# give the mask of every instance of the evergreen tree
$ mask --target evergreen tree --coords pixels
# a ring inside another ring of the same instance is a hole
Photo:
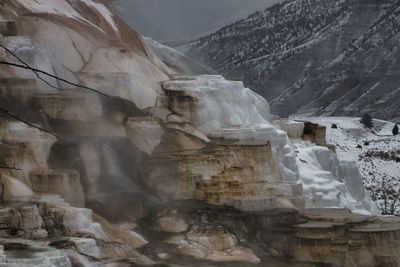
[[[366,127],[369,128],[373,128],[373,123],[372,118],[369,114],[365,114],[362,118],[360,122]]]
[[[393,129],[392,132],[394,136],[398,135],[399,133],[399,129],[397,125],[398,124],[396,124]]]

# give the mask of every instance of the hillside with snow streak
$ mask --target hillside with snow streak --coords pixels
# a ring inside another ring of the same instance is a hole
[[[360,122],[360,118],[352,118],[340,117],[334,118],[323,117],[319,118],[306,118],[314,122],[318,123],[327,127],[327,142],[335,146],[339,159],[345,162],[355,162],[359,167],[363,180],[365,186],[383,214],[395,214],[400,215],[400,135],[393,136],[392,131],[394,123],[378,120],[373,120],[374,128],[370,130],[365,128]]]
[[[272,113],[286,117],[292,114],[306,116],[362,116],[366,111],[375,117],[396,122],[400,121],[399,61],[400,56],[399,25],[400,5],[398,1],[388,0],[379,1],[371,0],[343,0],[339,1],[319,0],[287,0],[270,8],[256,12],[248,17],[231,24],[180,48],[188,55],[211,67],[228,78],[242,80],[271,103]]]

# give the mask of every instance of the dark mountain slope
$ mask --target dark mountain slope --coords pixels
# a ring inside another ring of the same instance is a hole
[[[400,106],[396,104],[397,88],[396,83],[400,84],[400,75],[396,74],[399,41],[397,37],[398,27],[397,1],[344,0],[340,1],[314,0],[289,0],[232,24],[185,47],[185,52],[201,62],[210,66],[232,79],[243,79],[246,84],[271,101],[273,111],[283,116],[295,113],[318,115],[354,115],[369,112],[378,117],[389,119],[398,119]],[[381,113],[381,106],[392,108]]]

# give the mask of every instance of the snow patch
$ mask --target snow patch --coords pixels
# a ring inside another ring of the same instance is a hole
[[[400,192],[400,162],[396,162],[396,157],[400,160],[400,136],[392,136],[393,123],[381,120],[373,120],[374,128],[370,130],[365,128],[360,122],[360,118],[336,117],[315,117],[306,119],[327,127],[327,143],[335,146],[337,155],[342,164],[349,162],[354,162],[359,169],[364,186],[372,196],[373,200],[379,205],[382,213],[388,214],[381,198],[385,195],[378,192],[385,192],[382,187],[389,184],[393,185],[395,191]],[[395,214],[400,214],[400,205],[396,209]],[[337,129],[331,127],[334,123],[337,127]]]

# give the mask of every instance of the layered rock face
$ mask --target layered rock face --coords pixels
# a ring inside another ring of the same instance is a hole
[[[374,217],[375,210],[365,190],[356,188],[360,179],[357,172],[341,166],[334,152],[325,146],[324,127],[301,121],[272,121],[268,103],[261,97],[237,82],[213,75],[186,76],[194,67],[182,61],[178,69],[170,54],[161,57],[164,50],[153,52],[143,43],[141,37],[129,28],[100,1],[82,0],[44,0],[38,1],[12,0],[0,6],[0,18],[5,21],[0,38],[2,61],[13,65],[0,64],[0,112],[0,174],[1,178],[0,239],[5,251],[0,250],[0,266],[130,266],[134,265],[201,266],[247,266],[271,264],[278,266],[344,266],[338,256],[340,251],[348,266],[368,266],[358,260],[365,254],[375,267],[388,263],[395,265],[400,263],[398,247],[380,246],[380,243],[398,244],[400,227],[397,219]]]

